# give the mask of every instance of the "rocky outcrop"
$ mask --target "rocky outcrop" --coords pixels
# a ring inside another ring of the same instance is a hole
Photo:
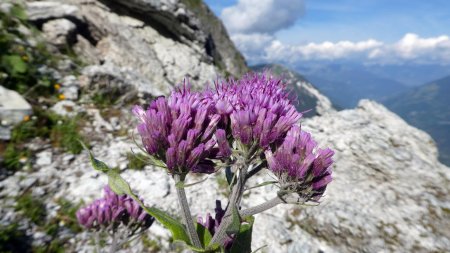
[[[298,73],[285,67],[281,65],[275,64],[263,64],[261,65],[252,66],[251,69],[257,72],[263,72],[268,71],[272,74],[276,75],[283,79],[288,85],[287,89],[291,90],[291,93],[295,99],[296,106],[299,111],[304,113],[304,117],[310,117],[318,115],[322,115],[331,112],[335,111],[332,104],[329,99],[320,93],[308,80]]]
[[[224,25],[214,14],[211,10],[203,1],[197,0],[181,0],[181,2],[185,4],[188,9],[194,13],[199,20],[201,25],[200,27],[206,35],[206,47],[207,53],[213,57],[215,65],[238,78],[249,71],[249,69],[246,65],[245,59],[232,42]]]
[[[167,94],[173,86],[180,83],[185,77],[189,77],[194,86],[199,87],[221,75],[233,74],[240,75],[247,70],[245,62],[230,40],[220,21],[202,3],[200,12],[208,14],[208,30],[197,17],[185,4],[177,1],[154,1],[140,0],[128,1],[116,0],[112,1],[78,0],[56,1],[28,1],[27,6],[28,16],[31,21],[42,27],[50,44],[60,47],[66,43],[73,46],[73,50],[87,63],[94,66],[107,65],[109,69],[123,69],[115,75],[125,74],[117,79],[127,79],[127,76],[133,76],[140,80],[144,80],[152,86],[152,91],[148,90],[144,95],[160,95],[150,93],[157,90]],[[141,85],[134,90],[143,90]],[[221,29],[212,29],[217,26]]]
[[[379,104],[363,99],[356,109],[343,111],[305,120],[302,125],[305,130],[310,131],[321,145],[331,147],[336,150],[335,163],[333,171],[334,179],[327,190],[325,198],[318,207],[280,207],[256,218],[260,221],[274,219],[273,223],[280,227],[279,231],[273,232],[274,225],[270,223],[257,223],[255,238],[260,238],[258,245],[271,244],[269,252],[443,252],[450,247],[450,169],[437,161],[437,150],[435,144],[428,134],[411,126]],[[276,241],[280,236],[285,242]],[[290,231],[286,232],[286,227],[290,227]]]

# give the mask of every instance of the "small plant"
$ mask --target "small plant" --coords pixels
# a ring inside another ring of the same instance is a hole
[[[3,152],[4,158],[2,162],[6,169],[11,171],[15,171],[21,168],[23,164],[28,162],[31,155],[31,152],[25,147],[28,141],[36,137],[40,137],[44,139],[50,139],[52,146],[56,148],[61,148],[66,151],[75,154],[82,152],[82,147],[79,141],[85,141],[85,139],[80,133],[80,128],[83,121],[81,116],[77,116],[72,118],[63,117],[49,111],[46,111],[38,108],[34,108],[33,116],[26,120],[20,123],[12,129],[11,139]]]
[[[55,57],[47,51],[45,44],[39,41],[34,44],[30,44],[27,38],[28,34],[22,32],[24,27],[37,37],[37,30],[26,21],[26,14],[22,6],[18,4],[13,4],[10,9],[9,13],[0,12],[0,81],[2,85],[10,89],[16,90],[20,93],[29,92],[31,87],[33,87],[31,90],[39,94],[45,94],[50,95],[53,91],[51,85],[54,81],[49,74],[43,73],[38,70],[42,65],[51,66],[56,65],[56,61],[52,61]]]
[[[80,117],[69,118],[53,117],[52,122],[52,127],[50,133],[50,138],[54,147],[61,147],[71,153],[76,154],[80,153],[83,149],[79,141],[84,139],[79,132],[79,127]]]
[[[251,252],[251,240],[255,214],[263,212],[278,205],[289,204],[301,205],[311,203],[318,204],[332,178],[331,164],[334,153],[330,148],[320,149],[309,133],[302,130],[299,124],[302,114],[296,110],[282,81],[265,74],[250,74],[237,81],[233,80],[218,82],[214,90],[208,90],[201,92],[193,92],[185,85],[172,93],[167,97],[160,97],[151,102],[147,109],[135,105],[133,112],[139,121],[137,128],[143,144],[142,150],[147,153],[148,164],[163,169],[172,177],[179,203],[181,220],[163,211],[156,206],[148,207],[134,194],[130,186],[120,175],[118,170],[112,169],[89,153],[92,165],[97,170],[107,174],[110,189],[121,198],[128,198],[141,208],[141,212],[152,216],[171,232],[173,241],[182,243],[187,248],[196,252]],[[228,188],[227,204],[223,207],[221,202],[217,199],[214,217],[208,213],[204,219],[199,218],[196,222],[192,217],[185,190],[189,185],[185,180],[194,173],[203,174],[219,173],[226,183]],[[85,209],[80,209],[78,219],[87,229],[98,228],[115,229],[110,225],[122,223],[114,214],[119,213],[120,206],[112,206],[101,199]],[[255,205],[244,210],[241,205],[245,189],[253,188],[271,184],[278,188],[269,201]],[[269,172],[275,180],[266,182],[255,186],[249,185],[249,178],[256,176],[262,170]]]
[[[23,195],[16,198],[16,205],[15,207],[16,211],[20,212],[34,223],[38,225],[42,225],[45,224],[46,214],[47,216],[45,205],[43,201],[35,197],[33,197],[31,193],[28,192],[24,194]]]

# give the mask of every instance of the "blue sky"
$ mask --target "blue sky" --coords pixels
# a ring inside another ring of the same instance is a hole
[[[292,56],[288,61],[331,58],[332,59],[349,58],[361,61],[369,61],[381,63],[398,64],[411,60],[418,63],[450,63],[450,0],[430,0],[426,1],[408,0],[297,0],[208,0],[206,2],[224,22],[228,29],[233,40],[250,61],[256,62]]]

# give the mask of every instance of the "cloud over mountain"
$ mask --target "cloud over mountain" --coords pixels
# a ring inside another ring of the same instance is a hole
[[[329,42],[298,44],[294,45],[286,44],[277,39],[273,36],[261,34],[248,34],[250,35],[236,34],[232,35],[232,39],[250,62],[270,61],[295,63],[296,62],[316,60],[349,60],[353,59],[367,63],[380,64],[400,64],[413,62],[419,64],[433,63],[446,64],[450,64],[450,38],[445,35],[427,38],[423,38],[416,34],[408,33],[395,43],[389,44],[373,39],[355,42],[347,41]]]

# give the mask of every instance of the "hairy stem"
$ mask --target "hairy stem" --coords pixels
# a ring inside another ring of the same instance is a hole
[[[239,210],[239,206],[244,189],[244,185],[246,180],[247,171],[252,169],[253,165],[251,165],[247,168],[246,166],[241,169],[239,177],[236,184],[234,185],[228,205],[221,223],[219,227],[210,242],[209,246],[217,244],[222,244],[227,237],[226,230],[232,222],[232,211],[235,205]]]
[[[180,176],[181,175],[174,175],[174,179],[176,184],[176,189],[178,200],[181,210],[181,214],[183,221],[183,222],[187,229],[191,242],[194,246],[198,248],[202,248],[199,238],[196,231],[189,207],[187,200],[186,194],[184,189],[183,186],[178,186],[178,183],[183,181]]]
[[[268,201],[253,207],[243,210],[242,209],[239,213],[242,218],[243,218],[257,214],[263,212],[276,206],[279,204],[284,203],[284,202],[281,198],[277,196],[269,200]]]
[[[97,230],[94,234],[94,236],[96,251],[97,253],[101,253],[100,242],[100,238],[99,233]]]
[[[112,243],[110,247],[110,251],[108,252],[112,253],[115,253],[117,250],[117,240],[116,235],[113,231],[112,238]]]

